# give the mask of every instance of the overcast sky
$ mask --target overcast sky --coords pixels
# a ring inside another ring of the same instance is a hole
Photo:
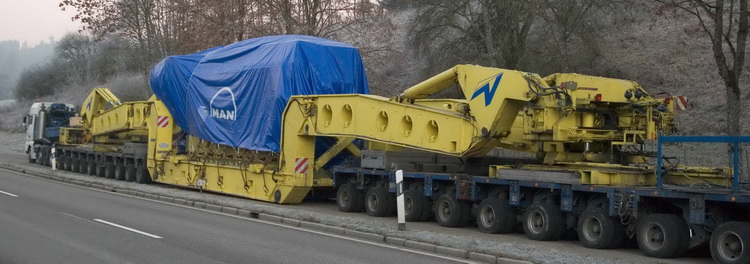
[[[56,41],[68,32],[76,32],[80,27],[79,21],[73,22],[69,19],[76,13],[69,8],[64,13],[58,6],[61,0],[0,0],[0,41],[5,40],[18,40],[22,42],[26,41],[30,45],[35,45],[42,41],[47,41],[52,36]]]

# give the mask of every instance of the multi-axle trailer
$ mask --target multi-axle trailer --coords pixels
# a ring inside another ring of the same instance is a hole
[[[283,204],[301,202],[315,189],[335,190],[338,207],[343,211],[364,211],[373,216],[387,216],[395,211],[395,169],[403,170],[406,221],[434,220],[447,227],[475,224],[485,233],[506,233],[521,229],[533,240],[550,240],[576,236],[588,248],[613,248],[633,237],[646,256],[673,257],[708,243],[717,263],[749,263],[750,231],[747,179],[740,176],[747,158],[742,146],[748,137],[670,137],[677,127],[673,117],[685,102],[677,96],[651,94],[633,81],[575,74],[555,74],[545,77],[533,73],[460,64],[389,98],[368,94],[359,55],[352,46],[309,37],[283,36],[242,42],[200,53],[167,59],[155,67],[151,82],[156,95],[147,101],[122,102],[106,88],[96,88],[80,108],[81,126],[60,128],[59,143],[41,145],[30,159],[46,165],[54,157],[62,169],[118,179],[169,184]],[[663,163],[661,143],[679,141],[720,142],[733,144],[732,167],[691,167]],[[532,161],[497,162],[488,154],[498,147],[532,154]],[[659,141],[657,153],[645,151],[644,145]]]

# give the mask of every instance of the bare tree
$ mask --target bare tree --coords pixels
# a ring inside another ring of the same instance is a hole
[[[165,35],[168,31],[164,28],[167,24],[162,21],[167,5],[166,0],[63,0],[59,5],[61,9],[72,8],[76,9],[76,15],[71,19],[82,21],[85,30],[89,30],[96,36],[100,38],[109,33],[118,33],[136,41],[140,51],[138,55],[141,63],[141,70],[145,72],[153,61],[172,52],[172,48],[165,45],[169,41],[164,41]]]
[[[446,0],[428,1],[414,1],[411,6],[417,8],[417,15],[412,25],[411,43],[421,55],[427,57],[429,66],[439,69],[445,68],[457,63],[474,63],[489,66],[538,71],[568,69],[572,61],[584,63],[583,59],[593,60],[598,54],[596,34],[599,24],[592,13],[602,6],[616,4],[612,2],[603,3],[595,0],[537,0],[525,1],[503,0]],[[578,56],[584,53],[588,56]]]
[[[57,44],[55,48],[55,60],[64,65],[65,78],[67,78],[69,83],[82,84],[87,83],[98,78],[97,77],[91,66],[91,58],[92,58],[96,48],[94,42],[86,35],[78,33],[71,33],[64,36]]]
[[[711,45],[718,72],[724,82],[726,98],[727,135],[741,135],[740,116],[742,103],[740,80],[745,60],[746,42],[748,33],[749,21],[748,0],[655,0],[663,4],[660,9],[676,8],[692,15],[697,18],[702,30],[711,41]]]

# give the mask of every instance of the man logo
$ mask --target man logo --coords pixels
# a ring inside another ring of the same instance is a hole
[[[235,97],[232,91],[229,87],[224,87],[215,94],[211,100],[210,105],[210,117],[217,119],[232,120],[232,121],[236,120],[236,114],[237,108],[236,104]],[[231,98],[231,107],[228,103],[226,99],[220,98],[216,100],[219,95],[224,92],[228,93]],[[223,105],[214,105],[215,101],[218,103],[223,101]],[[226,109],[230,107],[232,109]]]

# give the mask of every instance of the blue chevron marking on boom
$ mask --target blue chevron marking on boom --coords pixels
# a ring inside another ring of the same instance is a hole
[[[491,88],[489,82],[485,84],[480,88],[475,91],[470,100],[472,100],[481,94],[485,94],[485,106],[488,106],[492,101],[494,97],[495,92],[496,92],[503,75],[501,72],[495,79],[494,83],[493,84]]]

